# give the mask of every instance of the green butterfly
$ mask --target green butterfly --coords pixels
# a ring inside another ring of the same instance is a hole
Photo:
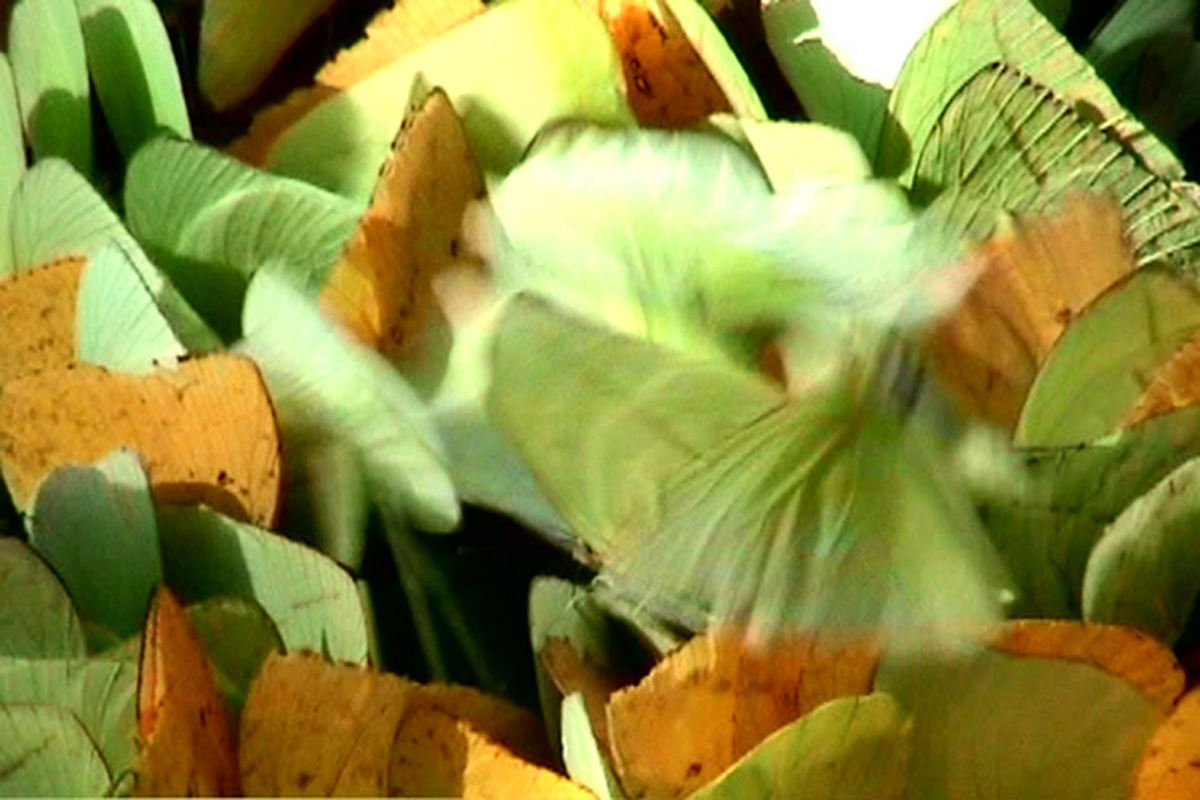
[[[906,418],[894,404],[873,396],[880,386],[841,378],[794,398],[748,371],[710,356],[691,355],[602,329],[524,295],[509,303],[496,333],[489,411],[532,468],[548,497],[576,533],[596,551],[606,578],[668,616],[698,628],[711,619],[748,623],[753,634],[764,637],[791,628],[933,625],[998,618],[1007,587],[1006,575],[974,513],[946,440],[923,415]]]
[[[957,298],[956,250],[913,214],[894,187],[871,181],[791,183],[785,193],[772,193],[756,161],[734,141],[709,132],[618,131],[565,125],[545,133],[524,163],[491,190],[492,219],[483,240],[497,287],[510,296],[494,333],[488,408],[568,525],[597,555],[605,579],[666,615],[699,628],[711,619],[748,623],[760,637],[788,628],[932,625],[998,618],[1008,588],[1006,575],[974,513],[944,428],[923,403],[898,402],[898,388],[914,389],[911,370],[894,370],[897,332],[914,328]],[[825,353],[823,373],[793,396],[746,368],[766,338],[788,331],[789,368],[812,363],[811,351]]]
[[[786,193],[774,193],[760,163],[740,144],[717,131],[616,130],[564,122],[541,133],[524,163],[490,187],[488,202],[473,221],[498,289],[510,293],[527,291],[546,296],[580,314],[629,333],[689,351],[720,353],[747,363],[770,333],[801,325],[811,339],[843,341],[850,318],[879,327],[925,319],[945,307],[944,266],[954,261],[958,244],[945,241],[911,212],[903,195],[892,182],[866,180],[833,182],[824,177],[790,182]]]

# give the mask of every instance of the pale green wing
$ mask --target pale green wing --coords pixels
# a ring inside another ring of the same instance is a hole
[[[300,178],[365,204],[373,191],[379,170],[404,117],[414,82],[444,89],[461,116],[472,151],[484,172],[504,174],[516,164],[528,143],[548,121],[576,117],[603,123],[632,125],[633,118],[620,93],[620,68],[610,36],[596,13],[571,0],[514,0],[497,5],[317,106],[282,135],[268,157],[268,169]]]
[[[253,272],[267,262],[278,264],[291,280],[315,297],[343,250],[361,214],[362,207],[305,183],[253,169],[205,145],[163,137],[150,141],[133,159],[126,174],[124,199],[129,227],[206,319],[228,338],[235,338],[239,328],[239,301]]]
[[[71,0],[20,0],[13,5],[8,32],[8,54],[12,64],[24,128],[36,160],[51,157],[63,158],[86,176],[91,176],[93,160],[89,83],[84,42],[75,2]]]
[[[0,538],[0,655],[21,658],[69,658],[85,656],[85,642],[79,618],[63,585],[43,560],[17,538]]]
[[[949,625],[998,619],[1009,588],[1005,572],[970,505],[967,494],[936,431],[923,419],[900,420],[890,409],[871,408],[845,391],[817,387],[711,449],[659,486],[655,505],[633,510],[622,521],[625,528],[644,532],[639,547],[623,552],[612,569],[617,579],[627,581],[652,602],[662,597],[665,609],[677,602],[714,613],[719,620],[750,623],[752,636],[771,636],[783,630],[831,627],[842,629]]]
[[[1154,375],[1184,345],[1200,333],[1200,290],[1193,281],[1184,281],[1168,271],[1149,267],[1139,270],[1105,293],[1067,327],[1038,373],[1023,406],[1013,441],[1020,446],[1061,446],[1091,442],[1115,431],[1145,391],[1145,376]]]
[[[564,521],[543,494],[530,470],[496,426],[487,417],[484,398],[491,379],[491,343],[497,317],[504,303],[494,303],[487,278],[473,269],[445,271],[437,277],[434,290],[443,309],[464,308],[463,313],[447,312],[449,326],[433,336],[448,335],[450,344],[444,361],[435,356],[436,369],[406,369],[405,374],[420,391],[426,375],[438,372],[436,389],[431,390],[426,402],[432,422],[445,449],[449,470],[461,501],[497,510],[518,520],[548,538],[568,547],[573,544]]]
[[[951,7],[924,35],[906,59],[887,107],[894,124],[884,125],[876,165],[880,174],[899,174],[902,184],[919,190],[923,179],[915,161],[926,150],[930,136],[951,100],[981,73],[1016,69],[1070,104],[1084,109],[1143,160],[1150,170],[1170,178],[1182,177],[1182,167],[1168,149],[1122,108],[1105,83],[1057,30],[1026,0],[962,0]],[[979,111],[978,125],[1001,125],[995,112],[1006,110],[999,98],[993,105]],[[983,143],[967,139],[973,146],[982,147]]]
[[[352,341],[292,286],[269,270],[260,270],[250,285],[244,311],[245,337],[237,348],[256,361],[263,375],[287,439],[306,439],[316,434],[354,446],[373,499],[385,507],[396,519],[408,519],[425,531],[449,531],[458,525],[460,511],[452,482],[445,466],[443,453],[421,401],[396,370],[379,354]]]
[[[548,500],[527,466],[515,452],[511,444],[489,421],[480,403],[464,403],[451,406],[436,406],[431,409],[431,418],[444,445],[451,474],[456,491],[463,501],[498,510],[521,521],[525,525],[554,541],[564,544],[570,543],[565,522]]]
[[[745,149],[720,134],[613,130],[579,125],[556,128],[541,135],[528,158],[488,192],[494,216],[492,269],[498,287],[505,292],[529,291],[551,298],[569,309],[635,335],[689,349],[720,347],[719,333],[741,320],[720,319],[726,307],[735,305],[738,293],[753,294],[778,314],[805,288],[798,283],[788,291],[783,279],[771,280],[770,265],[760,252],[739,252],[737,238],[749,234],[740,226],[769,211],[770,188],[760,167]],[[718,293],[717,280],[723,280],[728,293]],[[765,227],[771,220],[756,220]]]
[[[949,106],[931,135],[917,166],[918,180],[934,187],[950,187],[935,198],[930,214],[975,239],[990,234],[1000,211],[1045,212],[1074,190],[1098,191],[1121,203],[1124,227],[1139,267],[1160,263],[1194,283],[1200,263],[1200,209],[1193,186],[1170,182],[1151,173],[1123,143],[1045,88],[1012,70],[997,65],[976,75]],[[1024,444],[1076,443],[1099,437],[1112,430],[1140,393],[1139,376],[1153,372],[1195,328],[1196,312],[1194,293],[1162,274],[1131,277],[1126,285],[1117,287],[1069,327],[1044,366],[1025,405],[1017,437]]]
[[[1026,454],[1026,479],[1014,494],[1005,494],[983,500],[980,511],[988,531],[1017,583],[1018,595],[1012,612],[1015,616],[1080,617],[1081,594],[1088,557],[1104,530],[1133,500],[1149,491],[1179,465],[1200,455],[1200,409],[1190,408],[1157,417],[1086,446],[1033,449]]]
[[[13,195],[26,167],[25,150],[19,109],[11,65],[6,55],[0,52],[0,278],[15,269],[11,238],[10,211]]]
[[[738,124],[766,173],[775,192],[785,195],[791,188],[815,181],[844,181],[865,180],[871,177],[871,168],[861,147],[853,137],[837,128],[817,123],[739,119]]]
[[[217,349],[221,342],[144,253],[113,211],[89,183],[64,161],[52,158],[40,161],[22,177],[12,201],[12,237],[16,269],[25,269],[69,256],[87,256],[111,242],[122,250],[183,345],[193,352],[203,352]]]
[[[1197,483],[1200,478],[1200,462],[1194,459],[1181,466],[1128,506],[1104,532],[1091,553],[1083,579],[1083,615],[1087,621],[1122,624],[1140,629],[1171,645],[1175,644],[1185,632],[1200,592],[1200,582],[1196,578],[1200,557],[1200,541],[1195,534],[1200,516]]]
[[[116,450],[95,466],[67,466],[56,469],[40,486],[35,500],[30,537],[31,546],[57,571],[83,617],[124,638],[140,632],[150,594],[163,579],[154,510],[147,478],[137,455],[129,450]]]
[[[779,390],[721,360],[702,360],[574,321],[533,300],[516,298],[500,323],[489,408],[577,535],[611,565],[613,577],[670,614],[695,624],[698,615],[712,610],[726,620],[748,621],[768,635],[788,626],[906,624],[989,619],[999,614],[1004,575],[933,433],[917,420],[906,424],[842,391],[815,391],[790,404]],[[865,577],[882,574],[892,576],[886,583]]]
[[[691,460],[785,402],[783,391],[723,360],[674,355],[648,342],[623,337],[568,317],[537,300],[519,296],[510,303],[499,324],[495,341],[493,381],[488,394],[488,412],[533,470],[546,495],[577,536],[602,555],[639,537],[640,531],[623,529],[621,508],[654,502],[657,487]]]
[[[0,705],[0,794],[9,797],[103,797],[110,791],[110,775],[102,757],[78,719],[67,710],[46,705]]]
[[[895,700],[882,692],[859,697],[846,697],[830,701],[771,734],[711,783],[690,796],[695,800],[739,800],[743,798],[802,797],[806,800],[901,800],[905,795],[913,725],[907,714]]]
[[[186,350],[173,331],[135,265],[134,259],[116,243],[110,243],[95,251],[85,267],[81,278],[77,303],[77,353],[80,362],[94,364],[115,370],[131,372],[147,372],[160,365],[173,363],[185,354]]]
[[[16,705],[40,705],[57,707],[72,714],[81,724],[102,755],[112,776],[117,779],[133,767],[137,756],[137,666],[131,662],[100,659],[81,660],[0,658],[0,707]]]
[[[364,614],[354,582],[348,572],[318,552],[273,533],[227,517],[204,507],[164,507],[158,511],[164,576],[169,584],[193,603],[226,595],[254,600],[271,616],[288,650],[312,649],[338,661],[365,662],[367,655],[367,634]]]
[[[946,647],[942,644],[914,651],[892,648],[876,679],[876,688],[893,696],[913,717],[913,746],[906,796],[918,800],[1025,800],[1035,797],[1087,800],[1123,800],[1129,796],[1133,774],[1148,739],[1162,719],[1162,713],[1148,697],[1129,684],[1088,664],[1039,658],[1016,657],[981,649]]]
[[[532,289],[621,328],[633,326],[640,331],[652,326],[651,312],[685,317],[683,306],[701,305],[704,288],[688,278],[687,270],[712,271],[702,260],[691,267],[701,249],[724,247],[721,256],[731,255],[732,247],[722,240],[736,235],[736,222],[752,220],[756,212],[766,210],[770,187],[762,169],[749,151],[720,133],[613,129],[571,123],[543,131],[525,160],[489,190],[489,201],[500,227],[493,236],[512,251],[499,253],[493,266],[500,288],[512,291]],[[698,239],[710,232],[712,237],[691,245],[679,235],[686,230]]]
[[[181,81],[165,26],[153,0],[77,0],[91,79],[109,127],[123,156],[128,160],[141,144],[163,129],[180,136],[191,137],[191,131]]]
[[[129,166],[124,193],[132,233],[173,254],[201,260],[216,260],[247,271],[272,257],[292,262],[311,287],[319,287],[326,273],[338,256],[364,207],[310,185],[255,169],[205,145],[162,136],[141,149]]]
[[[134,244],[115,213],[82,175],[68,163],[58,158],[48,158],[40,160],[23,175],[15,191],[11,213],[11,228],[15,268],[21,270],[47,263],[67,256],[84,255],[109,241]]]
[[[485,239],[496,284],[502,292],[526,291],[554,299],[559,305],[623,331],[682,349],[723,353],[748,362],[763,344],[765,334],[795,321],[817,336],[829,336],[831,317],[858,315],[873,323],[892,324],[908,315],[924,317],[937,292],[921,291],[953,257],[955,247],[921,224],[895,186],[884,182],[815,180],[790,184],[787,193],[775,194],[752,154],[725,135],[700,131],[631,131],[577,125],[556,127],[541,136],[526,160],[490,190],[493,225]]]
[[[561,742],[563,762],[568,776],[576,783],[588,789],[600,800],[619,800],[623,797],[618,784],[602,755],[590,722],[582,694],[575,692],[562,699],[561,716],[562,731]]]
[[[1071,191],[1082,190],[1103,193],[1122,206],[1123,224],[1139,266],[1156,260],[1194,275],[1200,239],[1200,212],[1195,193],[1150,171],[1138,155],[1099,122],[1092,121],[1066,99],[1014,69],[998,65],[979,72],[945,108],[916,162],[916,193],[933,202],[931,214],[974,239],[991,234],[999,211],[1029,213],[1049,210]]]

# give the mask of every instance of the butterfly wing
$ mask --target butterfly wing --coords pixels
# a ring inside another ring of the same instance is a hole
[[[998,619],[1007,582],[1004,571],[968,501],[965,488],[953,477],[949,455],[921,419],[903,420],[888,409],[862,408],[846,392],[814,391],[743,431],[662,488],[660,512],[642,546],[617,561],[614,572],[651,596],[666,594],[684,598],[723,621],[748,623],[755,634],[766,637],[786,629],[933,626]]]
[[[501,291],[538,293],[582,315],[638,336],[690,351],[726,353],[746,362],[761,341],[752,335],[801,321],[814,336],[827,331],[833,318],[854,314],[877,324],[926,319],[957,299],[960,292],[927,292],[957,258],[957,250],[917,217],[894,185],[866,180],[831,182],[825,177],[791,183],[784,194],[775,194],[756,159],[738,143],[716,132],[615,130],[567,124],[545,132],[526,160],[490,190],[491,226],[483,225],[482,245]]]
[[[508,306],[497,333],[494,382],[488,403],[494,419],[528,462],[547,495],[575,531],[597,549],[615,583],[670,614],[690,621],[711,611],[724,620],[750,621],[764,636],[788,627],[933,624],[998,618],[1005,575],[954,473],[949,453],[921,419],[906,421],[886,405],[869,403],[840,383],[790,400],[758,378],[718,359],[690,356],[598,328],[531,298],[518,297]]]

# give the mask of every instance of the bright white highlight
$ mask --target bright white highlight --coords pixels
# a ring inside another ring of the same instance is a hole
[[[808,0],[818,18],[818,27],[796,38],[796,43],[815,40],[823,42],[849,72],[862,80],[878,84],[890,90],[894,85],[906,57],[924,33],[942,13],[955,4],[955,0]]]

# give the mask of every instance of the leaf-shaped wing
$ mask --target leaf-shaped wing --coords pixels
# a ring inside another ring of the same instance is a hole
[[[499,324],[490,408],[572,528],[611,565],[615,576],[686,616],[713,610],[727,618],[750,619],[762,632],[829,622],[846,626],[897,625],[991,618],[998,614],[1004,576],[934,433],[918,419],[905,424],[888,409],[871,407],[842,386],[813,392],[790,404],[778,389],[722,360],[696,358],[576,322],[540,302],[517,297]]]

